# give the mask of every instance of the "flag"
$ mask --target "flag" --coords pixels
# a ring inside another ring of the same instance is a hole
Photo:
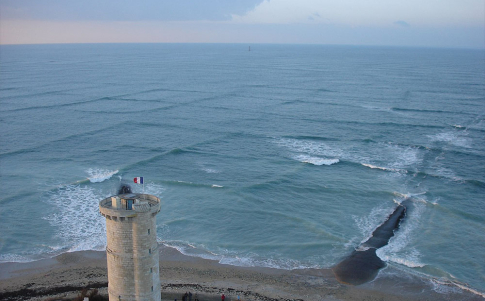
[[[141,184],[145,183],[143,181],[143,177],[135,177],[134,179],[134,183]]]

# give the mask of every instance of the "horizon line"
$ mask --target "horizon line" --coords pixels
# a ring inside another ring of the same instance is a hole
[[[62,42],[40,43],[2,43],[0,40],[0,46],[24,46],[47,45],[97,45],[136,44],[188,44],[229,45],[233,44],[242,45],[278,45],[301,46],[330,46],[343,47],[341,46],[350,47],[372,47],[395,48],[431,49],[440,49],[473,50],[485,50],[485,45],[481,47],[466,47],[468,46],[461,47],[457,46],[453,47],[449,46],[437,46],[403,45],[375,44],[335,44],[327,43],[329,44],[321,43],[290,43],[292,42],[285,43],[257,42],[253,43],[245,42]]]

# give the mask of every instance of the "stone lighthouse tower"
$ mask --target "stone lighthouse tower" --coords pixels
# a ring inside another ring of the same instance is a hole
[[[140,301],[161,301],[161,290],[159,274],[159,256],[156,235],[156,215],[160,210],[160,199],[152,195],[132,193],[127,193],[106,198],[99,203],[100,212],[106,219],[107,241],[108,293],[110,301],[123,301],[127,300]]]

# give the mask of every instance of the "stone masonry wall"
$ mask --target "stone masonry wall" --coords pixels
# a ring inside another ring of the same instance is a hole
[[[108,286],[110,300],[124,300],[151,301],[160,300],[160,287],[158,251],[158,244],[156,238],[156,212],[149,211],[147,212],[137,212],[131,217],[122,219],[110,217],[106,218],[107,240]]]

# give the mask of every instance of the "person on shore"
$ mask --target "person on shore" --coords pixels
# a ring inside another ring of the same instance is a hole
[[[192,294],[190,291],[188,294],[188,300],[191,301],[192,301]]]
[[[223,301],[225,301],[225,296],[226,295],[222,294],[221,299]]]

